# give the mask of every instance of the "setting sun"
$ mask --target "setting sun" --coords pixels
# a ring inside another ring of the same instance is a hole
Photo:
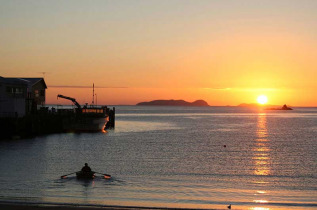
[[[258,96],[257,101],[259,104],[266,104],[268,100],[267,96],[263,95],[259,95],[261,96]]]

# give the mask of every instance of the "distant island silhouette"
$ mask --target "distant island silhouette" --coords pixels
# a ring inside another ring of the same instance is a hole
[[[280,108],[267,108],[267,110],[293,110],[293,109],[289,107],[285,104]]]
[[[193,102],[189,102],[182,100],[152,100],[154,101],[146,102],[141,102],[135,105],[146,106],[209,106],[207,102],[203,100],[197,100]]]

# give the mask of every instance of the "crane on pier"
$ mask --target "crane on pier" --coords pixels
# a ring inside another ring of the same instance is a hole
[[[58,98],[62,98],[72,101],[77,108],[80,113],[82,110],[81,106],[80,105],[76,100],[76,99],[62,95],[59,94],[57,97]]]

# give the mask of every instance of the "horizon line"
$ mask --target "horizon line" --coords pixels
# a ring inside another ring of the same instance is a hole
[[[94,104],[97,106],[103,106],[101,105],[111,106],[150,106],[148,107],[155,106],[159,106],[157,107],[165,106],[165,105],[146,105],[128,104],[107,104],[109,105],[103,104],[98,105]],[[211,105],[207,106],[194,106],[194,107],[234,107],[249,108],[254,108],[254,107],[234,105]],[[299,108],[317,108],[317,106],[300,106],[302,105],[296,106],[297,105],[293,106],[293,105],[290,107]],[[47,104],[44,106],[55,106],[53,105],[62,106],[69,106],[69,104]],[[182,107],[186,107],[188,106],[179,106]],[[70,106],[74,106],[72,103]],[[173,107],[178,107],[176,106],[170,106]],[[193,107],[192,105],[188,107]],[[277,105],[276,105],[274,106],[279,106]]]
[[[78,86],[80,85],[76,86],[58,85],[50,85],[47,87],[54,88],[94,88],[91,86]],[[98,86],[93,87],[96,88],[116,88],[120,89],[129,88],[127,87],[114,87]]]

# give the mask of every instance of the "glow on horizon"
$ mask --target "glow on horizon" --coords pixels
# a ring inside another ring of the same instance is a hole
[[[268,101],[268,100],[267,96],[263,95],[261,95],[257,97],[257,101],[258,103],[263,105],[267,103]]]

